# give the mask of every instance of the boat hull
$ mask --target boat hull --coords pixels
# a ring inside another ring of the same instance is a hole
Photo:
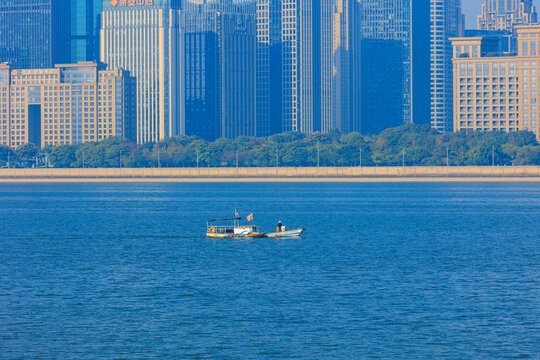
[[[208,238],[261,238],[265,237],[265,233],[253,233],[244,235],[238,234],[226,233],[228,234],[220,233],[208,233],[206,234]]]
[[[276,233],[268,233],[266,236],[269,238],[286,238],[301,237],[301,236],[305,231],[305,229],[294,229],[296,230],[292,230]]]

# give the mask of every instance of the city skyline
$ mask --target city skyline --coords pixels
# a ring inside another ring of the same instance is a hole
[[[513,56],[517,42],[515,27],[524,24],[536,25],[537,17],[532,0],[490,0],[466,3],[462,0],[430,0],[427,8],[425,0],[402,1],[352,0],[242,0],[140,0],[134,1],[76,0],[61,8],[61,0],[45,0],[41,5],[29,0],[10,0],[0,6],[0,62],[13,69],[35,70],[52,68],[56,65],[98,61],[108,70],[125,70],[135,79],[136,137],[138,143],[158,142],[175,136],[192,135],[211,141],[221,138],[262,137],[282,132],[327,133],[336,130],[346,133],[378,134],[386,129],[406,124],[427,124],[442,133],[456,131],[453,115],[456,111],[454,97],[452,38],[465,37],[473,42],[480,38],[505,37],[497,51],[506,56]],[[18,132],[28,132],[30,121],[28,116],[30,109],[15,109],[29,102],[31,89],[16,103],[8,92],[3,100],[6,121],[0,125],[13,144]],[[45,124],[46,113],[34,107],[32,115]],[[478,22],[467,31],[464,20],[466,15]],[[531,55],[536,56],[537,42],[530,42]]]

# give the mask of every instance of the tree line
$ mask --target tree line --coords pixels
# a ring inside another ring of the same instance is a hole
[[[49,146],[39,149],[30,143],[14,150],[0,146],[0,167],[40,167],[47,166],[61,168],[162,167],[235,167],[314,166],[421,166],[509,165],[540,165],[540,147],[534,134],[522,131],[509,133],[501,132],[465,132],[441,134],[426,125],[406,125],[386,130],[377,135],[362,135],[358,133],[341,134],[337,131],[325,134],[282,133],[265,138],[241,137],[234,139],[221,139],[211,142],[192,136],[174,137],[159,143],[136,144],[122,139],[112,138],[103,141],[76,145]]]

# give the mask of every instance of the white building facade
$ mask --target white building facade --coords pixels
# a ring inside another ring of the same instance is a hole
[[[100,35],[101,61],[111,68],[125,68],[136,78],[137,90],[137,116],[136,137],[138,143],[157,142],[173,136],[185,134],[184,57],[184,37],[183,28],[184,20],[178,5],[174,0],[156,0],[114,1],[104,0]]]

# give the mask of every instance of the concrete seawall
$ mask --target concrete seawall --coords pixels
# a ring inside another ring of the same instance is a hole
[[[540,181],[540,166],[484,167],[471,166],[473,167],[300,167],[264,168],[110,168],[88,169],[0,169],[0,182],[66,182],[147,181],[189,181],[193,182],[202,181],[318,181],[322,182],[333,181],[490,181]]]

